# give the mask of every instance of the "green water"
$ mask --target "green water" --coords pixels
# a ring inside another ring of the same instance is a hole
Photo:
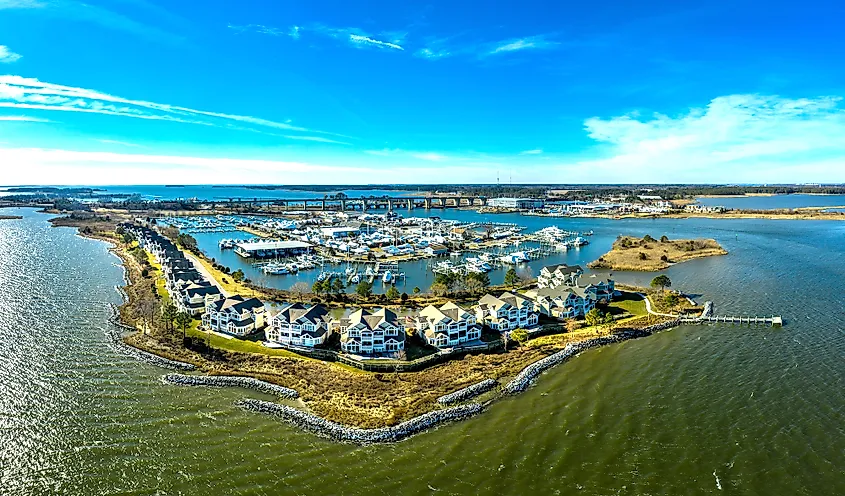
[[[674,266],[669,273],[678,284],[697,287],[727,313],[777,312],[789,320],[783,330],[729,327],[685,327],[589,352],[543,375],[534,388],[519,396],[498,402],[477,418],[429,432],[392,446],[337,445],[232,405],[239,397],[263,397],[241,390],[185,389],[160,383],[163,370],[130,360],[108,348],[103,330],[123,274],[103,243],[76,237],[70,229],[50,229],[43,214],[20,210],[26,219],[0,223],[0,495],[91,494],[491,494],[687,494],[810,495],[845,494],[845,435],[843,431],[845,331],[841,320],[845,306],[845,225],[833,223],[755,221],[676,225],[714,235],[732,252],[730,256]]]

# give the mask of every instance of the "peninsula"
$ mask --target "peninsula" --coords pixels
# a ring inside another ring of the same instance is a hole
[[[613,243],[611,251],[602,256],[587,266],[594,269],[605,269],[629,271],[658,271],[668,268],[670,265],[698,258],[726,255],[728,252],[713,239],[691,239],[671,240],[663,235],[659,240],[647,235],[642,238],[637,238],[630,236],[621,236]]]

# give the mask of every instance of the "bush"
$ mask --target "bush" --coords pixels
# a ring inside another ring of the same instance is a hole
[[[648,258],[647,254],[643,252],[639,252],[638,256],[639,260],[647,260]]]

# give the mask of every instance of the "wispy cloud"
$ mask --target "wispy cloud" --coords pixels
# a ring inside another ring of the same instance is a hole
[[[606,157],[583,162],[578,166],[590,168],[597,174],[615,174],[616,182],[670,182],[677,181],[708,182],[723,180],[760,182],[830,181],[843,177],[842,166],[845,161],[845,112],[840,97],[826,97],[791,99],[772,95],[740,94],[714,98],[705,108],[691,108],[685,113],[674,117],[657,113],[644,117],[636,113],[605,119],[596,117],[585,120],[585,127],[590,137],[610,149]]]
[[[440,162],[448,160],[455,160],[456,158],[439,152],[429,151],[421,151],[384,148],[386,149],[377,149],[365,150],[364,153],[371,155],[386,157],[410,157],[415,159],[436,162]]]
[[[543,149],[533,149],[531,150],[526,150],[521,152],[520,155],[539,155],[543,153]]]
[[[123,141],[107,139],[97,139],[98,142],[106,144],[111,144],[118,145],[126,147],[139,148],[143,146],[133,143]]]
[[[547,35],[540,35],[529,37],[512,39],[494,43],[491,48],[486,54],[491,55],[502,54],[526,50],[537,50],[554,48],[559,42],[547,40]]]
[[[171,105],[119,97],[94,90],[42,82],[36,79],[7,75],[0,77],[0,107],[101,114],[151,120],[160,120],[190,124],[221,127],[254,131],[261,128],[281,129],[287,131],[306,132],[335,135],[332,133],[295,126],[286,122],[279,122],[256,117],[207,111]]]
[[[52,121],[45,119],[27,116],[0,116],[0,121],[25,122],[47,123]]]
[[[0,45],[0,63],[11,63],[16,61],[22,58],[22,56],[12,51],[5,45]]]
[[[359,28],[341,28],[333,27],[322,24],[314,24],[307,26],[294,25],[286,29],[277,28],[260,24],[238,25],[229,24],[228,28],[240,33],[251,32],[265,35],[276,36],[285,35],[297,40],[305,33],[310,33],[346,42],[358,48],[372,48],[389,49],[404,51],[402,44],[407,33],[398,31],[386,32],[375,35]]]
[[[285,135],[282,137],[289,139],[295,140],[310,141],[316,142],[337,144],[346,145],[351,145],[351,143],[334,140],[318,136],[294,135]]]
[[[448,157],[442,154],[433,152],[425,152],[421,153],[412,153],[411,156],[418,159],[422,160],[433,161],[438,162],[443,161],[448,159]]]
[[[562,43],[554,40],[554,33],[494,41],[469,41],[461,40],[462,36],[457,36],[441,38],[429,37],[426,41],[424,47],[415,51],[414,56],[429,60],[436,60],[449,57],[464,56],[482,59],[491,56],[501,56],[511,53],[529,50],[547,50],[555,48]]]
[[[0,10],[9,9],[32,10],[46,16],[61,20],[69,20],[92,23],[108,29],[127,32],[147,39],[172,43],[182,42],[183,37],[164,30],[156,26],[145,24],[127,16],[90,3],[76,0],[0,0]],[[162,8],[140,0],[121,0],[158,12],[166,12]]]
[[[401,46],[393,43],[377,40],[366,36],[354,34],[349,34],[349,40],[355,44],[371,45],[382,48],[387,48],[399,50],[403,50],[405,49]]]

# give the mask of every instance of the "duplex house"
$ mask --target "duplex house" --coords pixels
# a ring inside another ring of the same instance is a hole
[[[597,275],[593,274],[589,276],[582,276],[578,278],[577,285],[585,290],[589,294],[591,294],[597,303],[609,303],[613,299],[615,292],[615,282],[609,278],[602,280]]]
[[[396,352],[404,350],[406,337],[405,328],[393,311],[384,308],[372,313],[364,309],[358,309],[347,317],[339,320],[332,321],[332,329],[340,333],[341,348],[344,352],[365,355],[373,355]]]
[[[202,324],[205,329],[212,331],[225,333],[240,337],[246,336],[265,327],[265,309],[263,303],[256,298],[247,298],[238,295],[215,301],[208,305],[202,318]]]
[[[423,309],[412,321],[416,328],[417,333],[430,345],[440,348],[452,347],[481,338],[481,326],[477,324],[477,320],[475,315],[452,302],[448,302],[440,307],[430,305]]]
[[[561,264],[543,267],[538,276],[538,288],[555,288],[561,286],[572,286],[576,285],[577,278],[583,273],[583,269],[578,265],[571,266],[566,264]]]
[[[474,307],[476,318],[478,322],[500,332],[505,332],[519,328],[528,328],[538,325],[538,315],[534,309],[534,302],[528,298],[509,292],[497,297],[488,293],[479,300],[479,304]]]
[[[596,301],[594,294],[578,286],[561,286],[554,288],[544,288],[536,290],[535,305],[535,309],[539,312],[543,314],[558,318],[575,318],[583,316],[595,307]]]
[[[189,314],[195,316],[203,313],[208,305],[223,298],[219,288],[205,280],[197,282],[191,282],[179,288],[171,294],[172,301],[178,310]]]
[[[311,347],[324,343],[331,333],[327,309],[321,305],[315,305],[307,306],[297,303],[284,306],[281,311],[270,317],[265,332],[266,341],[287,345]]]

